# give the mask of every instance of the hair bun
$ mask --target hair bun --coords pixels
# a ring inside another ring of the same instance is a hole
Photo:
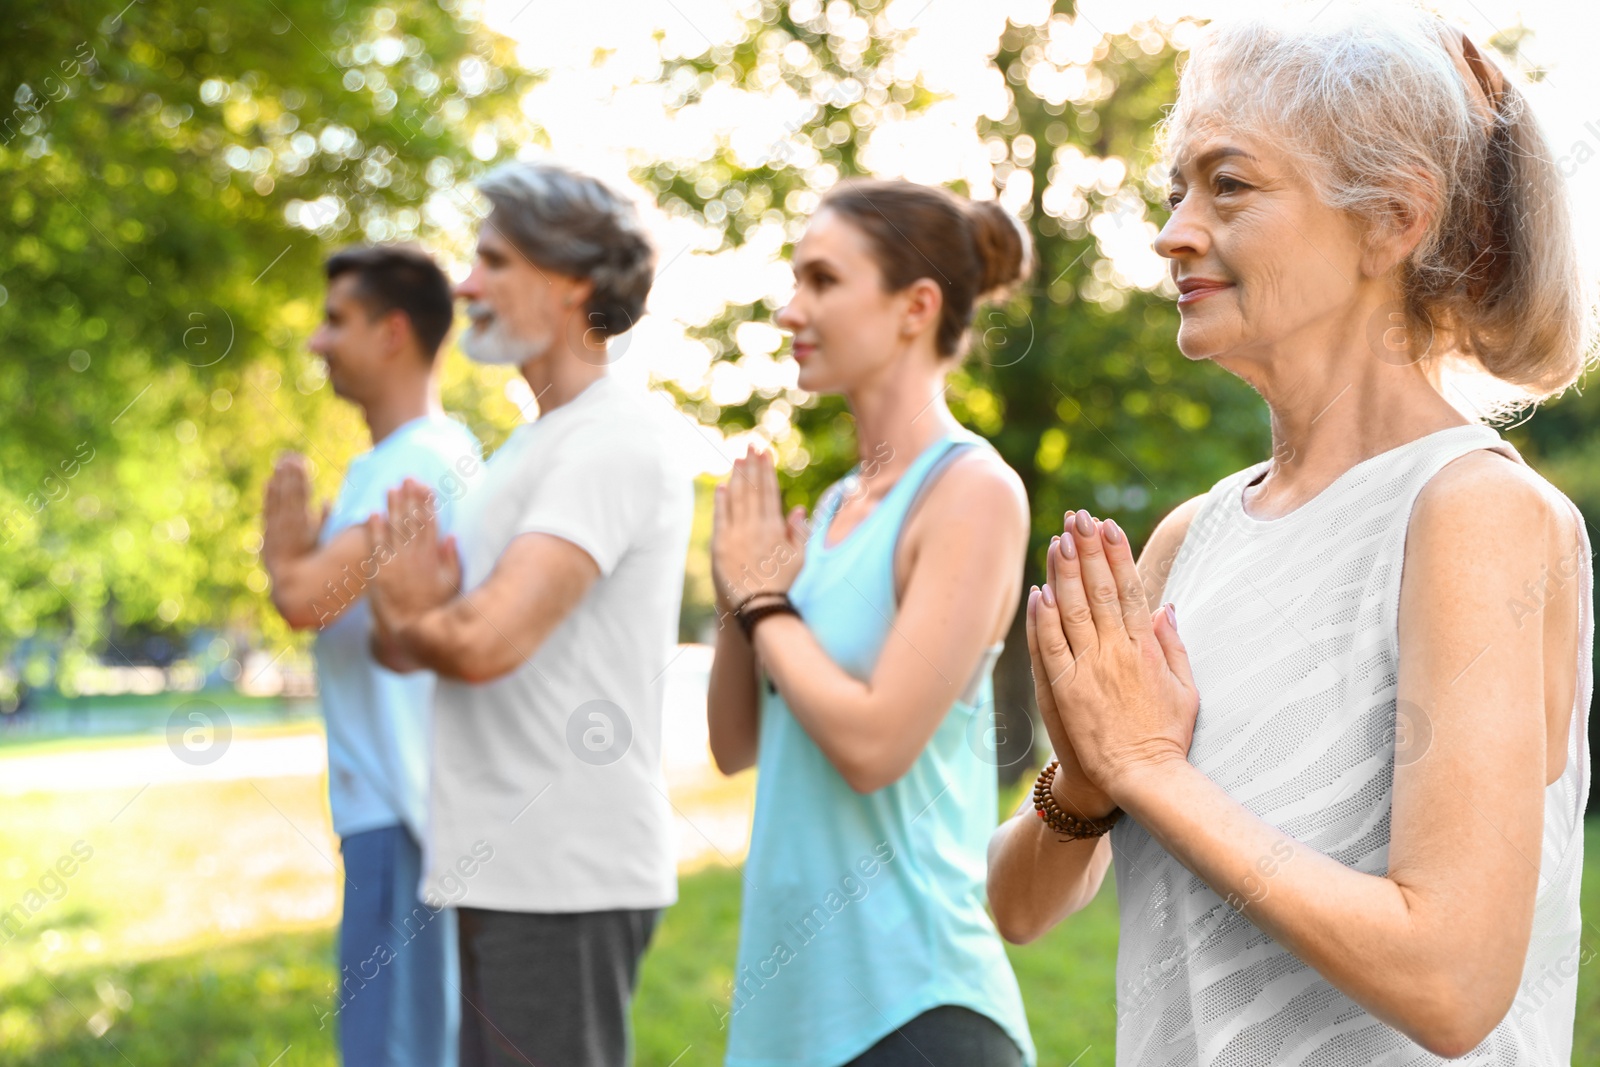
[[[1031,267],[1031,239],[1022,224],[994,200],[968,201],[967,213],[981,268],[980,293],[986,296],[1001,296],[1028,273]]]
[[[966,348],[977,303],[1001,296],[1031,268],[1031,241],[1020,223],[995,202],[974,202],[947,189],[898,179],[851,178],[841,181],[825,194],[817,211],[839,212],[866,235],[887,291],[897,293],[920,279],[936,280],[943,297],[934,345],[941,356],[956,356]]]

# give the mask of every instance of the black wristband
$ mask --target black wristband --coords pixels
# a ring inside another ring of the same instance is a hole
[[[775,614],[790,614],[800,618],[798,611],[786,594],[782,594],[780,599],[752,607],[742,606],[734,613],[748,641],[752,639],[755,625],[762,619]]]
[[[731,612],[736,615],[740,611],[757,600],[765,598],[769,599],[776,598],[781,601],[787,601],[787,593],[780,591],[758,591],[750,594],[731,608]]]

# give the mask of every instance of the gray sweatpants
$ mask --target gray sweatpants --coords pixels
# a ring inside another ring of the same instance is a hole
[[[567,913],[506,912],[462,907],[458,912],[461,989],[460,1067],[626,1067],[631,1061],[630,1001],[637,982],[638,966],[660,915],[660,909]]]

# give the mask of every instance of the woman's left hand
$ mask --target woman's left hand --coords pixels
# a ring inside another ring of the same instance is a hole
[[[1112,522],[1097,523],[1085,510],[1069,516],[1051,580],[1045,586],[1037,621],[1045,638],[1055,627],[1066,642],[1041,639],[1040,646],[1055,649],[1055,657],[1045,657],[1053,692],[1072,745],[1087,776],[1120,803],[1120,791],[1128,775],[1170,760],[1186,761],[1200,703],[1171,604],[1152,614],[1125,534]]]
[[[748,450],[746,456],[734,462],[731,478],[716,487],[712,549],[713,578],[721,611],[731,610],[756,593],[785,593],[791,588],[803,564],[807,535],[804,507],[796,507],[785,517],[771,453]]]

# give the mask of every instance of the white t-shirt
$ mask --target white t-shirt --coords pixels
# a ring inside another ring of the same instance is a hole
[[[330,807],[335,830],[341,837],[403,823],[421,841],[428,779],[429,716],[435,677],[427,672],[396,674],[378,665],[369,652],[370,609],[364,596],[316,634],[314,654],[327,733]],[[448,529],[457,500],[484,472],[479,443],[463,425],[442,415],[418,417],[395,429],[376,446],[351,461],[321,537],[323,542],[387,507],[386,493],[410,476],[429,486],[437,496],[440,524]]]
[[[597,564],[601,576],[527,661],[500,679],[477,685],[442,678],[436,690],[430,824],[421,892],[426,900],[505,911],[567,912],[664,907],[676,900],[675,839],[660,763],[664,671],[675,651],[685,561],[693,513],[693,477],[670,446],[667,409],[608,377],[597,379],[569,402],[518,428],[488,462],[486,477],[463,499],[456,526],[466,589],[484,582],[513,538],[530,533],[554,535],[581,547]]]

